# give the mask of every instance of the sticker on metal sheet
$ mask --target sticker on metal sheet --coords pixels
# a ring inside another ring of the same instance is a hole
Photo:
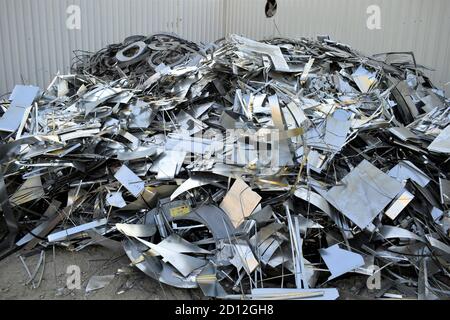
[[[182,217],[187,215],[191,212],[191,208],[187,205],[184,205],[180,206],[173,208],[170,209],[170,214],[173,218],[177,218]]]

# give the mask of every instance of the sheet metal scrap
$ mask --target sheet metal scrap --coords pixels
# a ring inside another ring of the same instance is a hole
[[[200,288],[206,296],[227,299],[333,299],[352,296],[339,288],[339,281],[365,276],[371,284],[374,277],[381,277],[382,288],[358,288],[357,296],[433,299],[450,297],[449,266],[450,259],[449,166],[450,103],[407,54],[390,53],[367,58],[348,46],[319,36],[319,40],[278,38],[261,42],[234,35],[207,45],[192,43],[169,33],[149,36],[133,36],[94,53],[76,52],[71,75],[57,75],[46,90],[18,85],[0,107],[0,153],[4,247],[30,252],[56,244],[78,251],[90,245],[102,245],[114,251],[122,246],[134,266],[155,280],[180,288]]]

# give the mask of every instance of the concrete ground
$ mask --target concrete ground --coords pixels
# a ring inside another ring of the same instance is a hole
[[[27,272],[19,257],[19,253],[15,253],[0,262],[0,299],[5,300],[18,299],[33,300],[37,299],[52,300],[95,300],[99,299],[116,300],[157,300],[168,299],[172,300],[185,299],[189,300],[202,299],[201,291],[180,289],[161,284],[147,276],[137,269],[129,266],[130,261],[124,253],[116,253],[102,247],[88,247],[78,252],[71,252],[63,248],[55,248],[55,259],[53,259],[53,248],[46,249],[45,260],[45,269],[39,288],[33,289],[31,284],[26,284],[28,277]],[[114,275],[114,279],[105,287],[96,291],[86,294],[85,289],[89,279],[94,275]],[[69,274],[67,274],[67,266],[76,265],[80,267],[81,275],[81,289],[69,290],[66,285]],[[24,259],[32,274],[39,259],[39,254]]]

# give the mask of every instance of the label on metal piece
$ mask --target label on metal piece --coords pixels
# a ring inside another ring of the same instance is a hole
[[[181,217],[189,214],[191,211],[190,207],[186,205],[183,205],[178,207],[172,208],[170,210],[170,215],[174,218]]]

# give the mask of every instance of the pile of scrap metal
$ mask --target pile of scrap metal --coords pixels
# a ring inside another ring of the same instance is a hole
[[[45,91],[33,86],[18,86],[1,105],[0,131],[2,136],[0,190],[3,218],[3,246],[29,252],[59,245],[77,251],[94,244],[126,252],[132,265],[159,282],[181,288],[200,288],[206,296],[228,299],[335,299],[346,294],[337,290],[336,281],[364,276],[377,298],[404,298],[435,299],[449,297],[450,228],[450,107],[442,91],[433,86],[411,54],[390,53],[369,58],[327,37],[312,39],[276,39],[260,42],[234,35],[208,45],[194,44],[172,35],[159,34],[149,37],[133,37],[93,54],[77,55],[71,75],[58,75]],[[360,294],[367,289],[365,280],[358,288]]]

